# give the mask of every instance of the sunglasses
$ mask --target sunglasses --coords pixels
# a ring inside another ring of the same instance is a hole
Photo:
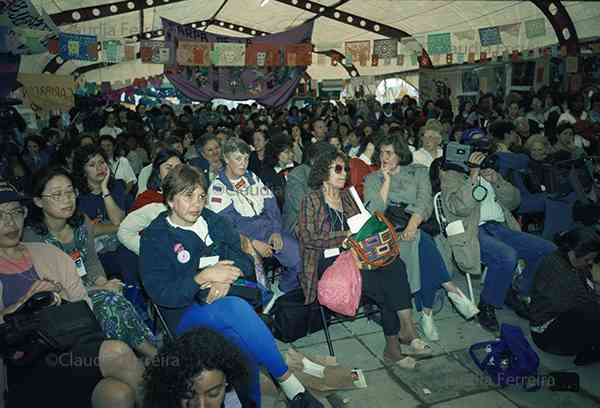
[[[336,164],[336,165],[331,167],[335,172],[337,174],[341,174],[344,170],[347,174],[349,171],[349,167],[340,164]]]

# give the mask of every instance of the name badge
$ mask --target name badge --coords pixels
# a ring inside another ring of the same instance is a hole
[[[219,261],[219,256],[210,256],[208,257],[201,257],[199,263],[199,269],[201,269],[212,266],[218,263]]]
[[[337,256],[340,254],[340,249],[338,248],[329,248],[324,251],[324,256],[325,258],[329,258]]]
[[[87,272],[82,258],[79,250],[76,250],[70,254],[70,256],[74,263],[80,277],[86,276]]]

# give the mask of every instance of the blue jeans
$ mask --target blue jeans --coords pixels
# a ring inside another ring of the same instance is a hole
[[[211,304],[194,304],[188,307],[184,313],[176,330],[176,337],[193,328],[205,327],[220,333],[238,347],[246,357],[250,376],[247,390],[236,390],[241,400],[245,399],[244,394],[248,395],[250,402],[260,406],[260,393],[259,366],[263,366],[276,378],[282,377],[288,371],[288,367],[277,347],[274,339],[270,331],[246,301],[237,297],[227,296]]]
[[[430,309],[433,305],[436,293],[440,288],[442,284],[451,280],[445,263],[436,246],[435,242],[431,236],[422,230],[419,245],[419,260],[421,287],[420,291],[416,292],[414,296],[415,304],[417,311],[421,311],[423,307]]]
[[[531,234],[511,230],[502,224],[491,222],[479,226],[479,240],[481,251],[481,262],[486,265],[488,269],[483,290],[480,297],[483,302],[499,308],[503,306],[506,294],[512,283],[513,273],[517,265],[518,260],[522,259],[526,262],[526,266],[522,272],[522,278],[519,290],[521,294],[528,294],[532,284],[535,272],[541,259],[546,255],[556,250],[556,246],[551,242]]]

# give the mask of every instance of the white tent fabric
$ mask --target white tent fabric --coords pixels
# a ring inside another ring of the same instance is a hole
[[[477,28],[507,25],[544,17],[540,10],[530,1],[501,1],[351,0],[338,9],[386,24],[410,33],[426,48],[427,34],[444,32],[459,33],[474,30],[472,35],[453,36],[453,52],[502,52],[502,48],[481,49]],[[140,16],[138,11],[60,27],[62,31],[98,35],[99,39],[119,38],[124,36],[161,28],[160,17],[165,17],[183,24],[211,18],[222,4],[223,0],[182,1],[177,3],[161,5],[164,0],[153,0],[154,6],[160,2],[160,6],[144,10],[144,28],[140,30]],[[229,0],[216,17],[221,20],[254,28],[268,32],[279,32],[301,23],[314,16],[312,12],[298,9],[273,0],[263,7],[259,7],[260,0]],[[380,35],[321,16],[316,20],[313,36],[313,42],[317,50],[334,49],[344,53],[344,43],[348,41],[384,38]],[[600,36],[600,25],[596,24],[600,16],[600,2],[564,1],[565,5],[575,25],[579,38]],[[129,62],[87,73],[84,78],[91,81],[118,80],[162,73],[162,66]],[[523,50],[555,44],[557,39],[550,22],[546,21],[546,35],[528,39],[523,24],[518,32],[502,34],[504,48],[510,51],[514,49]],[[43,8],[49,15],[67,10],[109,3],[107,0],[32,0],[37,9]],[[315,64],[316,56],[308,72],[314,79],[347,78],[347,72],[341,67],[332,67],[328,59],[325,65]],[[380,62],[379,67],[357,66],[361,75],[382,75],[416,68],[408,66],[385,65]],[[40,72],[50,55],[25,57],[21,67],[23,72]],[[88,63],[71,61],[60,67],[59,74],[69,74],[77,67]],[[208,32],[245,37],[240,33],[210,25]],[[337,0],[319,0],[320,4],[329,6],[335,4]],[[407,55],[410,51],[400,42],[399,53]],[[445,64],[447,59],[443,56],[438,63]]]

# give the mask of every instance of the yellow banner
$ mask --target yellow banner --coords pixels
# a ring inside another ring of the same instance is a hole
[[[64,111],[68,110],[74,106],[74,93],[76,89],[75,82],[72,77],[48,74],[28,74],[20,73],[17,78],[19,83],[23,84],[23,96],[25,105],[36,111],[47,111],[59,109]]]

